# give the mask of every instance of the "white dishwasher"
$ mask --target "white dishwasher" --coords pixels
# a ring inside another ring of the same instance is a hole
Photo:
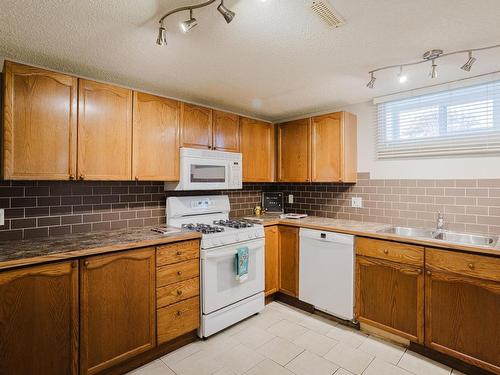
[[[299,299],[312,305],[317,309],[346,320],[354,320],[354,263],[355,259],[354,246],[354,236],[345,234],[300,228],[299,265]]]

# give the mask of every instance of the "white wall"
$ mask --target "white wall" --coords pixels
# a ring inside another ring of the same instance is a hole
[[[399,160],[377,160],[375,152],[375,106],[370,102],[347,106],[341,109],[356,114],[358,119],[358,172],[371,172],[371,178],[382,179],[455,179],[486,178],[500,178],[500,156],[484,157],[462,157],[446,158],[442,157],[436,158],[422,158]]]

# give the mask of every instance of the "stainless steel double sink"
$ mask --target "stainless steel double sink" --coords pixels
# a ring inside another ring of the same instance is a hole
[[[434,230],[421,228],[399,227],[398,226],[378,231],[380,233],[394,234],[399,236],[423,238],[446,241],[446,242],[477,246],[494,247],[496,246],[498,240],[497,236],[461,233],[443,230]]]

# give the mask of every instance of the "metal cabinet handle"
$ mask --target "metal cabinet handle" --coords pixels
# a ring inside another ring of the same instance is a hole
[[[70,174],[69,176],[69,180],[75,180],[75,175],[74,174]]]
[[[139,177],[137,176],[135,176],[135,181],[139,181]]]
[[[178,296],[182,295],[182,290],[177,290],[177,294]]]
[[[431,276],[432,274],[432,272],[431,271],[427,271],[427,275]]]
[[[180,275],[178,276],[182,275],[182,271],[177,271],[177,275]]]
[[[89,265],[89,261],[87,260],[84,261],[84,266],[88,267],[87,266]]]
[[[177,311],[176,315],[179,316],[180,316],[182,312],[181,311]]]
[[[386,249],[383,250],[384,254],[388,254],[388,250]]]
[[[473,270],[475,267],[473,263],[469,263],[468,265],[469,269]]]
[[[422,270],[420,269],[418,269],[417,271],[417,275],[418,273],[419,275],[422,274]]]
[[[182,255],[182,251],[177,251],[177,253],[175,253],[179,256]]]
[[[80,180],[84,180],[85,178],[86,177],[82,174],[80,174],[79,177]]]

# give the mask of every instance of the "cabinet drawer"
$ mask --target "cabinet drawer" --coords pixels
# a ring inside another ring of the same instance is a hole
[[[395,242],[380,240],[358,237],[356,240],[356,254],[369,257],[418,266],[423,266],[424,262],[424,248],[422,247]]]
[[[430,269],[453,272],[461,275],[465,275],[473,277],[487,279],[500,282],[500,258],[498,258],[482,255],[478,255],[445,250],[433,249],[426,248],[426,267]]]
[[[156,293],[157,297],[157,308],[164,307],[181,301],[199,295],[199,278],[197,277],[192,279],[187,280],[177,283],[158,288]]]
[[[168,265],[157,269],[157,288],[167,285],[175,283],[194,278],[199,276],[199,260],[197,259],[192,260],[176,264]]]
[[[171,340],[183,334],[194,330],[199,327],[200,311],[199,298],[195,297],[157,310],[157,322],[158,344],[160,344]]]
[[[163,246],[157,247],[157,266],[161,266],[166,265],[197,258],[199,257],[199,240],[193,240],[191,241],[186,241]]]

